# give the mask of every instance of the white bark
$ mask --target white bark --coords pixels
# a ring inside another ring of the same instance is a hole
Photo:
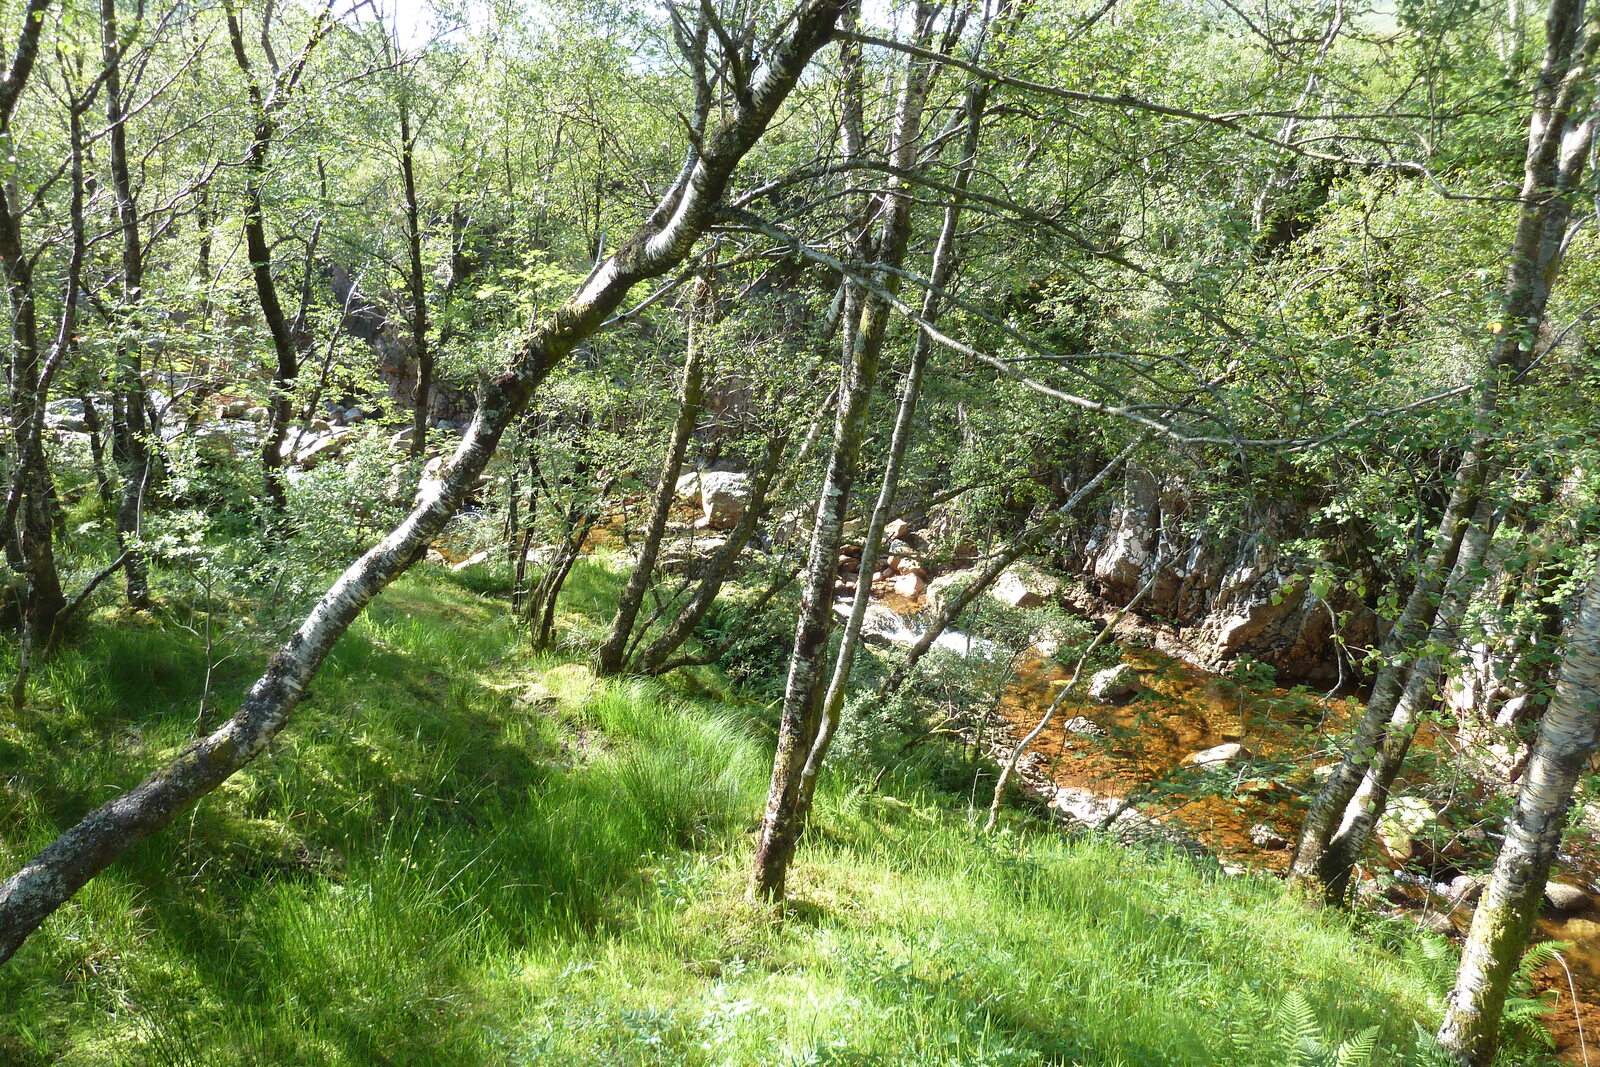
[[[1554,699],[1545,713],[1492,876],[1472,921],[1439,1040],[1465,1067],[1483,1067],[1491,1061],[1498,1044],[1500,1018],[1509,987],[1539,909],[1546,882],[1560,844],[1574,788],[1600,741],[1600,571],[1598,567],[1570,628]]]

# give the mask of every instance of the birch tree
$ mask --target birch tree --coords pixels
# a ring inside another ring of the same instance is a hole
[[[1516,229],[1509,252],[1503,302],[1482,371],[1472,433],[1454,475],[1450,497],[1401,614],[1383,644],[1383,662],[1361,721],[1341,760],[1310,805],[1291,866],[1291,882],[1338,902],[1349,880],[1350,847],[1331,847],[1341,826],[1376,821],[1372,811],[1382,803],[1384,790],[1367,789],[1358,804],[1368,812],[1348,812],[1377,753],[1384,748],[1411,677],[1424,690],[1437,672],[1438,660],[1411,655],[1438,620],[1440,602],[1492,467],[1503,392],[1528,370],[1538,345],[1550,297],[1569,237],[1578,185],[1593,140],[1595,120],[1592,61],[1598,38],[1583,0],[1552,0],[1547,17],[1545,58],[1535,85]]]
[[[727,103],[705,136],[691,144],[679,172],[646,220],[604,260],[567,300],[532,326],[502,369],[484,384],[478,410],[438,481],[429,485],[410,514],[340,575],[288,639],[276,651],[232,718],[152,772],[143,782],[87,814],[0,884],[0,963],[10,958],[40,923],[128,849],[166,827],[184,811],[261,754],[286,725],[333,646],[372,599],[406,570],[454,515],[497,448],[500,439],[543,380],[585,338],[598,331],[638,282],[666,273],[685,260],[714,216],[739,163],[759,140],[817,52],[830,41],[846,0],[803,0],[784,17],[758,65],[725,54],[715,66],[730,80]],[[6,86],[0,85],[0,118],[5,115]]]
[[[1560,846],[1575,787],[1600,743],[1600,568],[1596,568],[1570,625],[1554,699],[1545,711],[1491,877],[1474,914],[1444,1021],[1438,1035],[1440,1043],[1465,1067],[1487,1067],[1498,1048],[1501,1017],[1510,986],[1540,908],[1548,877]]]

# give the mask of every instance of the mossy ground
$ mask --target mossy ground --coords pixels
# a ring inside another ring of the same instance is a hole
[[[530,655],[489,583],[425,568],[387,591],[335,650],[312,695],[269,754],[90,885],[0,970],[0,1064],[624,1064],[1277,1065],[1290,1062],[1280,1004],[1297,990],[1327,1036],[1379,1028],[1380,1063],[1408,1059],[1418,1025],[1435,1026],[1451,961],[1445,947],[1406,929],[1308,910],[1267,879],[1224,877],[1186,860],[1066,836],[1018,816],[1001,835],[984,836],[964,797],[941,792],[910,770],[868,793],[845,771],[828,777],[792,882],[794,905],[783,918],[744,902],[742,887],[771,757],[771,710],[706,671],[665,684],[593,679],[573,654]],[[201,634],[147,620],[103,619],[36,680],[32,712],[0,729],[0,860],[7,869],[193,736],[208,660]],[[574,575],[568,630],[595,630],[615,574],[589,561]],[[260,666],[260,651],[220,648],[211,653],[220,718]]]

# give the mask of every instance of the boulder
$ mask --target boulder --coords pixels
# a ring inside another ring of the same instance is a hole
[[[943,606],[943,599],[952,586],[960,582],[970,581],[974,574],[973,570],[959,570],[934,577],[928,584],[926,592],[928,605],[935,610],[940,610]]]
[[[337,456],[343,449],[344,443],[340,438],[330,434],[309,438],[306,444],[296,454],[294,460],[297,466],[308,470],[315,467],[324,460]]]
[[[699,477],[700,500],[704,513],[704,525],[711,529],[729,530],[735,527],[743,516],[750,494],[748,474],[736,472],[707,472]]]
[[[1206,770],[1225,770],[1250,758],[1250,754],[1243,745],[1235,742],[1228,742],[1188,755],[1182,762],[1187,765]]]
[[[344,419],[347,424],[355,424],[364,421],[368,414],[362,409],[358,407],[350,407],[344,411]]]
[[[247,409],[244,416],[247,420],[257,422],[266,422],[270,417],[271,413],[271,409],[264,405],[257,405]]]
[[[450,569],[454,572],[460,572],[477,565],[487,563],[491,553],[487,550],[481,550],[474,553],[457,563],[451,565]]]
[[[442,454],[429,459],[424,466],[423,471],[418,483],[414,501],[420,504],[423,500],[431,498],[441,487],[442,482],[441,475],[446,459]]]
[[[237,454],[235,443],[228,433],[220,429],[209,428],[197,431],[193,437],[196,455],[202,459],[219,460],[226,460],[235,458]]]
[[[893,591],[899,595],[907,598],[919,596],[924,592],[926,585],[922,577],[914,573],[905,573],[900,575],[893,580]]]
[[[1413,920],[1420,928],[1429,933],[1446,936],[1454,933],[1454,926],[1448,915],[1434,911],[1430,911],[1414,916]]]
[[[1032,649],[1041,657],[1048,658],[1055,656],[1062,647],[1063,637],[1060,633],[1052,629],[1045,629],[1031,636]]]
[[[252,406],[249,400],[239,399],[229,401],[222,406],[221,412],[222,418],[235,419],[246,418]]]
[[[1029,608],[1042,606],[1055,598],[1060,591],[1060,582],[1028,563],[1020,561],[1012,564],[1003,570],[989,590],[989,596],[1013,608]]]
[[[1486,885],[1486,878],[1482,876],[1467,874],[1456,875],[1447,886],[1447,895],[1454,901],[1458,903],[1474,901],[1480,897]]]
[[[393,434],[388,440],[388,449],[395,451],[408,451],[415,439],[415,426],[408,426]]]
[[[1107,736],[1107,730],[1085,717],[1081,716],[1075,716],[1064,721],[1062,725],[1064,731],[1083,737],[1102,737]]]
[[[1270,826],[1258,823],[1252,826],[1248,832],[1251,841],[1258,847],[1266,850],[1279,851],[1289,848],[1290,842]]]
[[[1544,889],[1544,899],[1551,909],[1559,913],[1570,913],[1580,911],[1590,904],[1590,893],[1585,889],[1573,884],[1557,881],[1549,881]]]
[[[1090,679],[1088,691],[1091,698],[1102,704],[1117,704],[1124,703],[1133,698],[1140,690],[1139,674],[1131,665],[1120,664],[1097,672]]]
[[[892,566],[897,573],[903,575],[909,575],[913,574],[925,579],[927,576],[927,572],[917,559],[909,557],[899,557]]]
[[[1409,858],[1413,851],[1415,837],[1437,824],[1439,815],[1427,802],[1418,797],[1396,796],[1390,799],[1383,814],[1378,821],[1376,829],[1377,836],[1390,855],[1398,859]]]
[[[726,544],[726,536],[678,536],[664,541],[660,548],[656,566],[666,573],[695,573],[712,556]]]
[[[1519,694],[1507,700],[1502,706],[1496,717],[1495,725],[1502,728],[1507,728],[1517,724],[1528,712],[1528,697],[1524,694]]]
[[[699,500],[700,490],[700,473],[692,471],[681,475],[676,479],[674,491],[676,500],[684,502],[695,502]]]
[[[885,543],[891,544],[902,537],[909,527],[905,519],[898,519],[888,523],[884,528],[883,535]]]
[[[889,607],[879,603],[869,603],[866,608],[861,627],[861,637],[864,642],[874,645],[910,644],[915,640],[915,635],[905,627],[903,619]],[[834,603],[834,612],[843,619],[848,619],[854,606],[850,600]]]

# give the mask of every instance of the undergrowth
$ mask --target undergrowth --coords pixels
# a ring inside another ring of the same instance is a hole
[[[980,835],[965,797],[940,792],[927,771],[908,764],[870,793],[844,767],[830,772],[791,883],[795,903],[784,919],[744,903],[742,885],[771,760],[771,711],[706,670],[665,683],[595,679],[570,654],[530,655],[488,581],[425,569],[390,588],[338,646],[307,702],[269,754],[87,887],[0,970],[0,1063],[19,1065],[434,1064],[1271,1065],[1304,1062],[1428,1063],[1417,1033],[1435,1026],[1451,961],[1441,943],[1396,925],[1377,936],[1344,917],[1309,912],[1266,879],[1226,877],[1184,859],[1064,836],[1018,819],[1001,836]],[[0,860],[7,869],[226,713],[261,665],[249,646],[205,648],[199,633],[148,620],[103,619],[36,679],[32,711],[0,731]],[[577,628],[594,628],[616,576],[586,561],[572,577]],[[199,707],[209,666],[217,711]]]

